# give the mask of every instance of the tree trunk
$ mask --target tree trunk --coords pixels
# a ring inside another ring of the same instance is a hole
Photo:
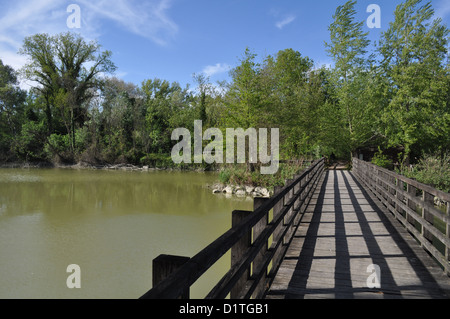
[[[46,102],[46,108],[45,112],[47,119],[47,123],[48,135],[51,135],[53,132],[52,117],[50,104],[48,100]]]

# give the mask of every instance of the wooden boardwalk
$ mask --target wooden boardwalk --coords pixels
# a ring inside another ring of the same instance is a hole
[[[349,171],[329,171],[324,173],[311,202],[303,216],[285,256],[266,296],[267,299],[318,298],[336,299],[367,298],[450,298],[450,278],[446,276],[438,265],[388,211],[383,209],[377,199],[363,188]],[[379,267],[379,288],[369,288],[369,284],[376,284],[374,269],[371,265]]]

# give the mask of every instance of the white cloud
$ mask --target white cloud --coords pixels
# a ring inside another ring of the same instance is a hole
[[[151,40],[157,44],[162,46],[166,45],[169,41],[178,31],[178,27],[175,22],[170,19],[167,13],[171,6],[171,0],[157,0],[144,2],[133,0],[103,0],[94,2],[90,0],[77,0],[84,8],[82,12],[82,17],[84,14],[84,22],[87,27],[95,30],[102,20],[107,20],[112,21],[132,33]]]
[[[178,30],[178,26],[168,17],[168,11],[171,7],[171,0],[154,0],[142,2],[135,0],[102,0],[98,1],[86,0],[67,1],[53,0],[18,0],[3,4],[0,13],[0,58],[3,62],[17,69],[21,68],[26,62],[25,58],[17,54],[25,37],[38,33],[55,34],[70,31],[67,25],[67,18],[71,15],[67,11],[68,4],[75,3],[81,7],[81,29],[72,29],[76,32],[81,34],[87,40],[97,39],[102,33],[102,25],[113,22],[120,28],[149,40],[161,46],[166,45],[174,37]]]
[[[231,68],[228,64],[216,63],[218,64],[214,65],[207,66],[203,69],[202,74],[203,72],[206,76],[210,77],[217,74],[228,72]]]
[[[287,25],[295,21],[296,17],[294,15],[290,15],[283,18],[283,19],[279,21],[275,24],[277,28],[281,30],[282,29]]]
[[[447,0],[441,0],[435,7],[435,15],[436,17],[444,19],[445,18],[450,14],[450,2]]]

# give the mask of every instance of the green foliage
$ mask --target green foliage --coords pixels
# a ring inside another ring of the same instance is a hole
[[[415,179],[421,183],[428,184],[432,186],[445,192],[450,192],[450,153],[447,153],[442,156],[436,155],[424,155],[417,165],[410,168],[406,168],[402,169],[399,173],[410,178]]]
[[[4,65],[0,58],[0,160],[6,160],[10,156],[11,146],[14,141],[17,134],[20,134],[23,117],[23,105],[26,96],[25,92],[18,87],[18,82],[16,73],[9,65]]]
[[[51,36],[47,34],[37,34],[25,38],[20,53],[28,58],[28,64],[21,69],[21,74],[29,80],[39,83],[34,89],[46,99],[46,113],[49,134],[60,134],[63,130],[70,136],[69,151],[75,156],[75,130],[84,126],[87,119],[87,103],[95,96],[94,92],[102,87],[103,80],[100,75],[114,72],[116,67],[111,60],[111,51],[101,51],[101,46],[95,41],[87,42],[79,35],[69,32]]]
[[[424,151],[429,152],[438,149],[448,149],[449,143],[449,121],[448,90],[449,86],[448,61],[448,41],[449,29],[443,25],[441,19],[432,20],[434,11],[430,2],[423,4],[421,0],[408,0],[398,6],[395,12],[395,19],[387,31],[382,34],[378,51],[381,55],[380,72],[379,76],[385,79],[384,86],[385,97],[380,102],[385,107],[381,115],[383,133],[386,137],[389,146],[400,146],[404,148],[404,161],[408,160],[411,153],[419,155]]]
[[[88,148],[90,140],[91,140],[90,133],[87,126],[84,127],[80,128],[75,131],[75,150],[77,154],[79,154],[86,150]]]
[[[44,143],[45,129],[43,122],[36,123],[36,122],[31,121],[22,125],[21,133],[16,137],[12,143],[12,149],[15,154],[21,159],[27,161],[39,160],[44,157],[43,147]]]
[[[48,159],[52,160],[56,157],[65,159],[67,154],[68,150],[70,150],[70,136],[67,134],[63,135],[59,134],[53,134],[48,137],[44,150],[46,154]]]
[[[324,116],[326,120],[335,123],[327,123],[327,128],[332,128],[330,132],[336,136],[334,138],[327,134],[325,138],[340,139],[336,146],[335,151],[340,157],[349,158],[354,150],[372,136],[375,130],[373,126],[375,113],[371,109],[369,92],[371,76],[370,69],[370,59],[366,57],[369,42],[367,38],[368,34],[363,32],[363,22],[355,21],[356,12],[355,7],[357,1],[349,1],[338,7],[333,17],[334,21],[329,27],[331,42],[325,44],[330,57],[334,59],[335,67],[329,74],[329,81],[333,85],[333,89],[330,93],[333,100],[328,102],[325,106]]]
[[[232,175],[232,171],[230,169],[226,168],[222,169],[221,169],[219,173],[219,177],[218,177],[220,182],[224,184],[228,184]]]
[[[295,162],[297,163],[281,164],[277,173],[272,175],[264,175],[259,172],[259,170],[249,171],[245,165],[233,165],[222,168],[219,173],[219,181],[224,184],[238,185],[243,186],[259,186],[271,189],[276,186],[284,186],[287,179],[291,179],[296,174],[305,168],[304,162]]]
[[[393,166],[392,160],[386,155],[385,156],[380,148],[379,148],[377,153],[373,157],[371,162],[376,165],[387,169],[391,169]]]
[[[149,165],[152,167],[171,167],[175,166],[170,156],[162,154],[148,154],[140,159],[140,163],[143,165]]]

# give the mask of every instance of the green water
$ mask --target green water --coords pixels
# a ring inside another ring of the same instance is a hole
[[[160,254],[168,254],[192,257],[231,227],[231,212],[236,209],[249,210],[253,206],[250,200],[227,198],[223,195],[214,195],[204,185],[216,181],[216,174],[188,172],[160,172],[44,169],[1,169],[0,174],[0,298],[138,298],[152,287],[152,260]],[[195,298],[202,298],[229,267],[229,258],[224,258],[193,287],[190,295]],[[67,273],[67,267],[72,264],[80,265],[80,288],[69,289],[66,282],[71,273]]]

